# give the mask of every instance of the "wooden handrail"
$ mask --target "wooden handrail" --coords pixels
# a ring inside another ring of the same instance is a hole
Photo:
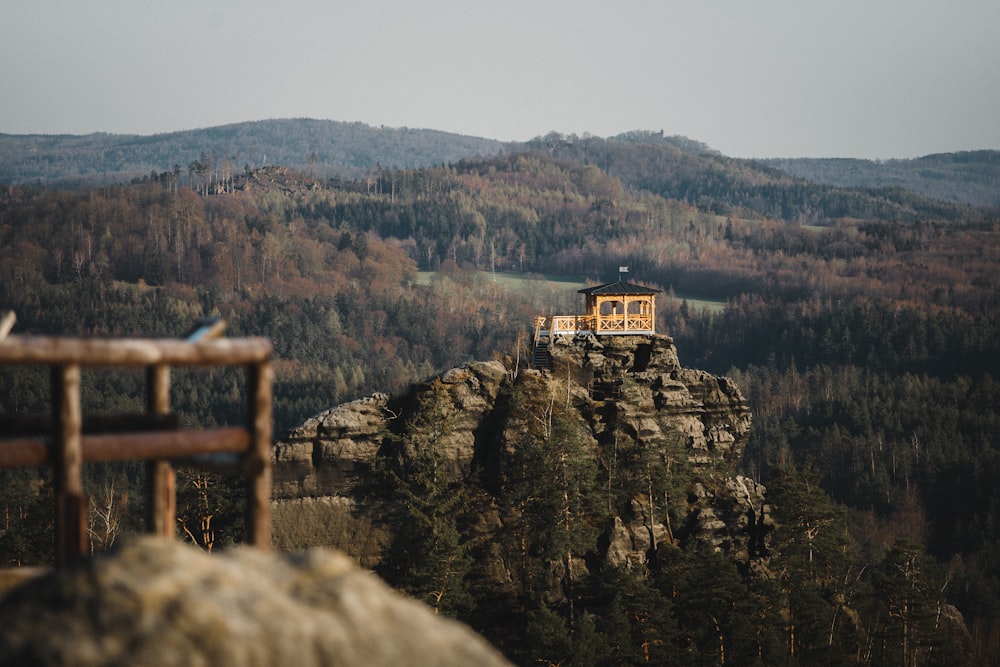
[[[0,340],[0,364],[41,364],[50,366],[71,364],[92,367],[138,367],[159,365],[178,366],[201,366],[236,365],[262,363],[270,359],[273,348],[269,339],[253,337],[238,339],[213,339],[193,343],[176,339],[137,339],[133,338],[109,339],[66,338],[49,336],[21,336],[13,335]]]
[[[619,313],[606,315],[554,315],[547,318],[539,318],[536,324],[536,339],[539,334],[552,335],[571,335],[581,333],[594,333],[599,335],[603,333],[626,333],[647,334],[655,332],[653,318],[648,315],[626,314]],[[548,329],[541,328],[547,323]]]
[[[38,467],[51,464],[49,444],[42,438],[23,438],[6,438],[0,441],[0,468],[11,468]]]

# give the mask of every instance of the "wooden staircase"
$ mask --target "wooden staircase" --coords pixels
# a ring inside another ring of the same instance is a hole
[[[548,369],[551,368],[551,355],[549,351],[549,341],[548,337],[537,337],[534,342],[531,360],[531,368],[538,370]]]

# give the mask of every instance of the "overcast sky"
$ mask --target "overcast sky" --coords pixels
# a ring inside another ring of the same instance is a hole
[[[366,2],[303,0],[0,0],[0,133],[158,133],[270,118],[306,117],[398,127],[428,128],[503,140],[524,140],[553,131],[606,137],[637,128],[687,136],[734,157],[910,157],[957,150],[1000,149],[1000,0],[531,0],[373,0]]]

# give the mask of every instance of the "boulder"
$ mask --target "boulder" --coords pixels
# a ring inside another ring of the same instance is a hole
[[[468,627],[435,614],[426,606],[395,593],[373,575],[357,568],[343,554],[319,549],[278,555],[243,546],[211,556],[191,546],[152,537],[130,539],[116,552],[49,573],[12,590],[0,603],[0,665],[72,665],[79,667],[106,665],[143,665],[147,667],[206,667],[218,665],[322,667],[423,665],[432,666],[506,666],[506,660]]]

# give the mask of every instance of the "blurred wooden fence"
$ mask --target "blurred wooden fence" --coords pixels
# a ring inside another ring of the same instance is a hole
[[[221,467],[243,477],[247,483],[246,541],[266,550],[270,547],[271,448],[272,428],[272,343],[266,338],[253,337],[228,339],[221,336],[226,323],[218,319],[206,320],[185,339],[91,338],[9,335],[16,318],[12,312],[0,319],[0,365],[41,365],[49,367],[51,382],[51,414],[0,416],[0,468],[50,466],[54,468],[55,511],[55,556],[57,566],[87,555],[86,537],[87,503],[83,487],[82,467],[84,463],[129,460],[147,460],[151,494],[148,499],[148,525],[150,532],[172,538],[175,530],[175,475],[173,463],[210,464],[213,470]],[[175,367],[212,367],[244,366],[247,374],[246,418],[244,427],[179,430],[176,416],[170,412],[170,368]],[[81,410],[80,375],[85,368],[145,368],[145,413],[86,417]]]

